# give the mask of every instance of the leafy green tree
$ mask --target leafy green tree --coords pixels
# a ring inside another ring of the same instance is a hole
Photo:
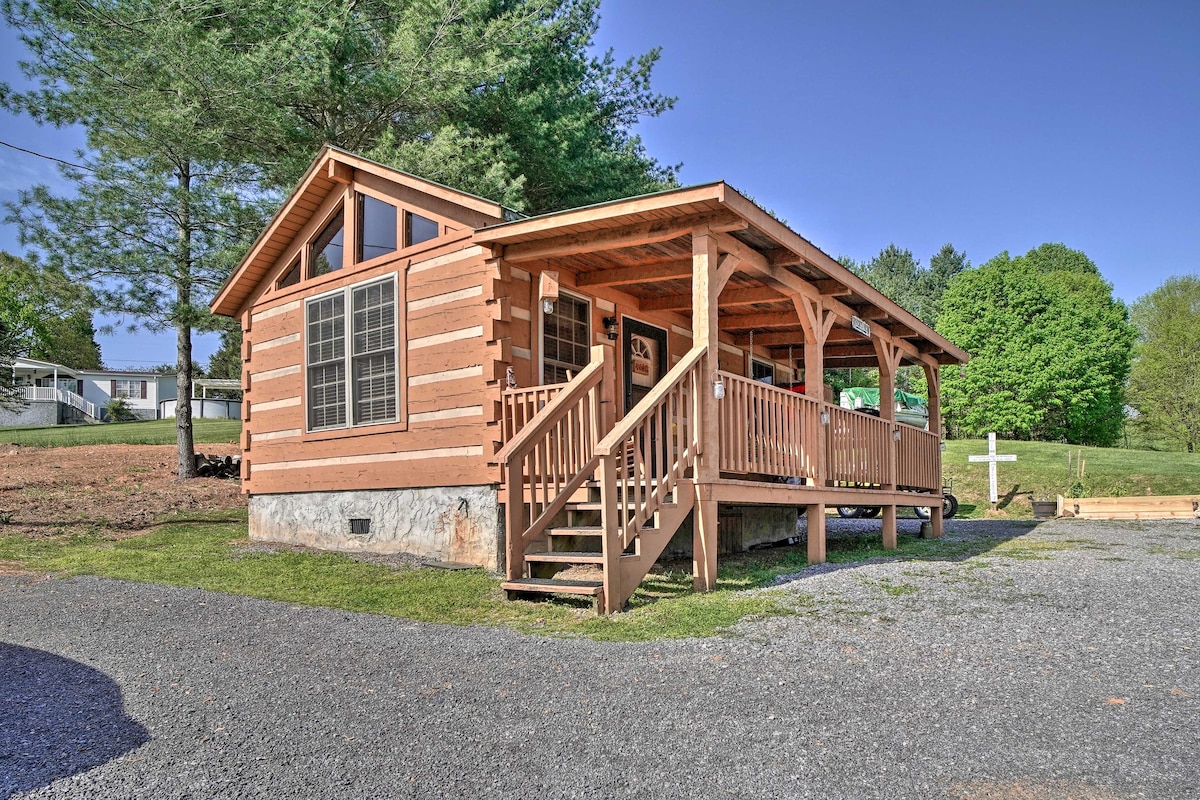
[[[0,313],[0,407],[11,409],[20,407],[22,401],[15,383],[12,367],[15,360],[19,354],[20,338],[15,335]]]
[[[1185,444],[1188,452],[1192,452],[1200,440],[1200,276],[1188,275],[1168,279],[1164,284],[1136,301],[1131,309],[1131,318],[1138,332],[1139,338],[1129,382],[1129,400],[1151,427]]]
[[[102,365],[92,318],[93,296],[87,287],[71,280],[59,271],[41,266],[4,252],[0,252],[0,313],[16,340],[17,354],[61,364],[78,369],[100,369]]]
[[[890,244],[868,262],[858,262],[842,256],[839,261],[873,286],[932,327],[936,325],[942,296],[954,275],[971,267],[966,255],[947,243],[930,260],[929,268],[922,267],[909,250]],[[896,387],[915,394],[927,395],[927,387],[923,371],[916,367],[902,367],[896,374]],[[877,385],[877,380],[872,384],[861,383],[853,385]]]
[[[208,377],[229,380],[240,380],[242,376],[243,361],[242,356],[242,333],[240,325],[232,325],[221,331],[219,347],[210,358],[207,371]]]
[[[1079,444],[1111,445],[1119,438],[1123,417],[1123,388],[1129,372],[1134,333],[1124,304],[1112,297],[1112,289],[1085,254],[1058,244],[1046,244],[1014,259],[1004,252],[977,268],[953,276],[943,299],[937,330],[971,354],[971,360],[963,369],[943,371],[943,406],[948,429],[958,436],[980,436],[992,430],[1006,438],[1066,441]]]

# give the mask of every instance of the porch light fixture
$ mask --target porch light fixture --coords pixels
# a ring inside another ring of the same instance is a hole
[[[542,303],[542,309],[545,314],[551,314],[554,310],[554,304],[559,296],[559,275],[557,271],[544,270],[540,273],[539,280],[539,298]]]
[[[725,387],[722,378],[718,373],[714,373],[712,386],[715,400],[722,400],[725,396]]]
[[[828,411],[824,410],[820,414],[820,423],[823,425],[830,425],[830,415]]]
[[[619,331],[618,326],[618,321],[616,316],[602,318],[602,322],[607,336],[610,340],[617,340]]]
[[[901,431],[897,428],[893,430],[893,437],[894,441],[899,442],[901,439]]]

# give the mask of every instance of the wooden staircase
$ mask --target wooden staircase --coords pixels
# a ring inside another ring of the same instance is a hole
[[[640,526],[631,544],[614,558],[619,572],[614,581],[606,572],[609,559],[600,497],[601,483],[594,480],[588,482],[589,500],[569,501],[565,507],[566,524],[548,528],[544,538],[523,554],[528,576],[502,583],[510,599],[528,599],[537,596],[559,594],[592,596],[598,611],[606,610],[606,593],[620,592],[622,606],[659,557],[693,507],[694,495],[691,480],[676,484],[676,496],[669,496],[654,515],[650,524]],[[618,492],[622,494],[630,487],[628,482],[618,485]],[[617,587],[629,587],[626,593]]]
[[[593,347],[592,364],[535,411],[530,411],[495,458],[505,468],[506,581],[501,585],[511,599],[561,594],[590,596],[601,613],[619,612],[668,544],[696,502],[691,470],[699,453],[701,370],[705,348],[691,350],[620,422],[613,422],[613,375],[611,346]],[[505,407],[518,407],[520,389],[505,397]]]

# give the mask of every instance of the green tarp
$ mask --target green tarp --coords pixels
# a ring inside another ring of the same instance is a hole
[[[848,387],[842,391],[849,399],[850,403],[848,407],[853,408],[866,407],[879,409],[880,388],[862,387]],[[895,394],[895,401],[905,408],[919,408],[924,409],[927,405],[925,398],[896,389]],[[860,403],[855,401],[862,399]]]

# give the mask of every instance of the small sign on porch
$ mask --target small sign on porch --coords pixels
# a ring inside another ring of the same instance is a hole
[[[998,500],[997,462],[1015,462],[1018,457],[1014,454],[996,454],[996,433],[988,433],[989,451],[987,455],[973,455],[968,457],[968,462],[983,463],[989,463],[989,500],[993,511],[997,510]]]
[[[862,319],[856,316],[851,316],[851,328],[864,336],[869,338],[871,335],[871,327],[869,323]]]

